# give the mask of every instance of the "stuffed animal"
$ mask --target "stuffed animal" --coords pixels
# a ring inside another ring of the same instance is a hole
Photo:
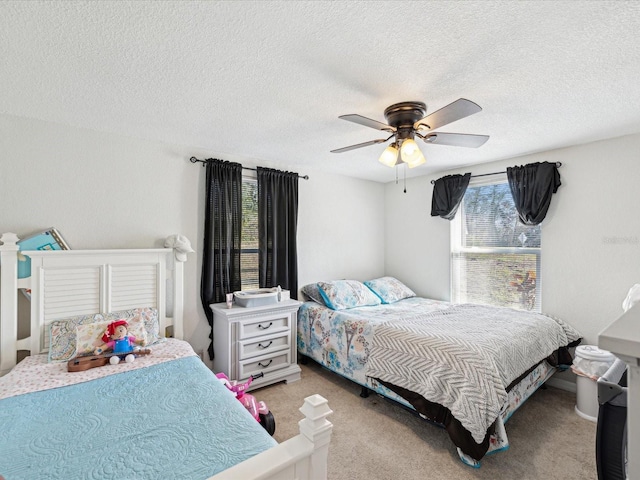
[[[110,348],[114,354],[109,360],[112,365],[118,364],[122,358],[128,363],[134,362],[135,358],[134,352],[136,348],[136,339],[133,335],[128,335],[128,323],[124,319],[111,322],[107,327],[102,337],[103,345],[95,349],[94,354],[99,355],[103,353]]]

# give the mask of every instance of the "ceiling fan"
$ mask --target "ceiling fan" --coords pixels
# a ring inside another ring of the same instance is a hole
[[[430,144],[478,148],[488,140],[490,136],[482,135],[436,132],[432,131],[443,126],[481,111],[481,107],[469,100],[461,98],[426,116],[426,103],[411,101],[394,104],[385,109],[384,114],[387,124],[356,114],[343,115],[338,118],[390,133],[387,138],[373,140],[333,150],[332,153],[340,153],[367,146],[386,142],[393,138],[393,142],[388,146],[379,158],[380,162],[390,167],[405,163],[411,168],[425,163],[425,159],[414,138],[417,137]]]

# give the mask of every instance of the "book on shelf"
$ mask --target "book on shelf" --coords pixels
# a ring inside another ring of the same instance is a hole
[[[20,253],[24,251],[43,250],[69,250],[70,248],[59,232],[54,227],[34,234],[17,241],[19,247],[18,262],[18,278],[26,278],[30,276],[31,272],[31,261],[29,257]]]

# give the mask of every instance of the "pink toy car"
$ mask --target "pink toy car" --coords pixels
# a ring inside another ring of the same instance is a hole
[[[262,377],[263,373],[251,376],[246,382],[242,383],[235,381],[230,381],[226,374],[221,372],[215,375],[230,391],[234,393],[236,397],[251,414],[263,427],[269,434],[273,436],[275,429],[275,420],[273,415],[263,401],[257,401],[253,395],[245,393],[251,384],[253,380]]]

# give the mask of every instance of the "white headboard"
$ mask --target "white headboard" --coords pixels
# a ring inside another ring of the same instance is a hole
[[[4,243],[0,247],[0,375],[7,373],[16,363],[16,350],[27,350],[34,354],[46,351],[49,345],[45,341],[48,324],[53,320],[78,315],[108,312],[143,307],[157,307],[161,334],[165,334],[167,327],[172,326],[172,337],[183,339],[183,264],[170,248],[94,250],[48,250],[19,252],[31,258],[31,277],[18,280],[17,271],[18,254],[17,235],[5,232],[0,239]],[[30,289],[31,303],[31,325],[29,338],[18,339],[18,289]],[[171,307],[171,316],[168,316],[167,305]]]

